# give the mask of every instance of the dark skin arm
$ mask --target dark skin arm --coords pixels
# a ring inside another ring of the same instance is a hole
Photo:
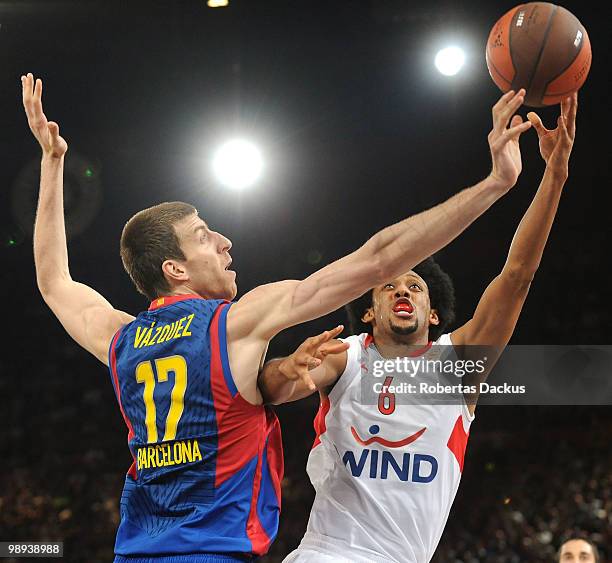
[[[506,262],[500,273],[485,290],[471,319],[460,328],[452,332],[451,336],[454,346],[481,345],[492,346],[497,352],[497,357],[508,343],[514,331],[532,282],[541,260],[557,211],[563,188],[568,177],[569,161],[574,141],[577,106],[577,93],[562,102],[556,130],[548,130],[544,128],[538,115],[532,112],[527,114],[539,137],[541,154],[546,163],[546,168],[537,192],[519,225],[512,241]],[[470,396],[468,400],[470,411],[474,413],[476,397]],[[488,362],[490,371],[496,358]]]
[[[266,363],[257,381],[265,403],[278,404],[294,401],[308,396],[317,390],[324,390],[335,382],[343,372],[346,366],[348,344],[334,338],[343,330],[342,324],[336,328],[307,339],[289,357],[272,360]]]

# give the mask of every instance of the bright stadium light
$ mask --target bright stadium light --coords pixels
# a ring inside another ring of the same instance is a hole
[[[457,74],[463,66],[465,61],[465,52],[459,47],[452,46],[440,50],[435,57],[435,65],[440,73],[446,76],[452,76]]]
[[[228,142],[221,146],[214,155],[213,162],[213,170],[216,176],[221,183],[229,188],[238,189],[246,188],[254,183],[259,177],[263,168],[263,161],[259,150],[251,143],[244,140],[236,139]]]

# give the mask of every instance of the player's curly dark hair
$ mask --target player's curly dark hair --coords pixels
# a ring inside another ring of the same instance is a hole
[[[440,324],[436,326],[432,325],[429,328],[429,340],[435,341],[442,335],[455,318],[455,295],[453,283],[450,277],[433,258],[429,257],[412,269],[416,273],[425,281],[428,287],[431,307],[437,311]],[[372,306],[372,289],[344,307],[349,320],[349,326],[352,334],[358,334],[364,332],[372,333],[372,324],[361,322],[361,318],[367,309]]]

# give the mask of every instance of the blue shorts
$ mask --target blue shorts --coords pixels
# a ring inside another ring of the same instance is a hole
[[[152,557],[129,557],[116,555],[113,563],[240,563],[248,561],[256,561],[257,558],[248,554],[186,554],[179,555]]]

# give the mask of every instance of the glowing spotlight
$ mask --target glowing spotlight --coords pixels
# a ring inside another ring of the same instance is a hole
[[[252,185],[259,177],[263,168],[263,163],[261,155],[259,151],[252,143],[242,140],[232,140],[221,146],[216,153],[213,160],[213,169],[219,181],[225,186],[236,189],[241,189]]]
[[[463,66],[465,61],[465,54],[463,50],[457,47],[452,46],[443,49],[438,52],[435,58],[435,66],[441,74],[448,76],[452,76],[457,74]]]
[[[208,0],[207,5],[212,8],[225,7],[229,5],[229,0]]]

